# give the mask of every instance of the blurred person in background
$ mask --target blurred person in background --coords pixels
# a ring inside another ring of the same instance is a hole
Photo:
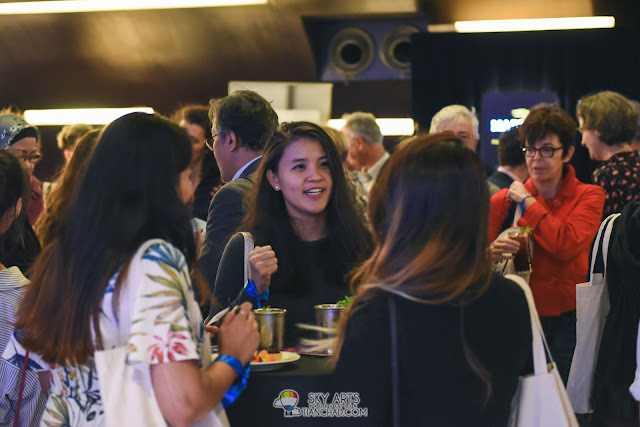
[[[212,364],[210,340],[204,330],[200,310],[196,302],[188,269],[196,264],[196,249],[189,211],[185,203],[193,195],[189,167],[192,151],[189,136],[176,124],[155,114],[132,113],[115,120],[104,129],[69,208],[58,221],[51,244],[47,245],[33,268],[33,280],[20,307],[16,326],[23,346],[56,366],[42,426],[101,426],[106,422],[100,390],[100,378],[94,363],[94,351],[129,346],[126,363],[150,374],[152,393],[167,424],[184,426],[206,417],[212,425],[229,424],[219,402],[237,377],[237,371],[220,357]],[[258,345],[259,337],[250,307],[247,303],[227,316],[219,331],[219,352],[245,369]],[[137,292],[131,296],[130,267],[134,261],[142,280],[136,282]],[[159,239],[151,244],[140,259],[132,260],[133,255],[151,239]],[[134,382],[135,378],[122,376],[121,380]]]
[[[193,216],[205,222],[207,221],[208,210],[213,196],[221,185],[220,171],[213,153],[206,145],[206,141],[212,137],[211,128],[211,122],[209,116],[209,107],[204,105],[188,105],[183,107],[174,114],[173,120],[185,129],[189,136],[192,144],[191,174],[190,179],[195,189],[193,204]]]
[[[514,217],[506,218],[519,203],[523,213],[516,223],[522,229],[529,229],[532,242],[531,267],[529,282],[547,341],[561,377],[566,385],[576,341],[576,284],[584,282],[588,272],[589,250],[600,225],[604,200],[604,191],[596,185],[585,184],[576,179],[573,167],[568,164],[575,150],[574,143],[577,127],[567,112],[554,104],[540,104],[532,108],[528,116],[520,127],[520,138],[524,145],[526,161],[531,178],[524,183],[516,181],[508,188],[502,189],[491,198],[489,224],[490,251],[494,260],[512,259],[519,246],[518,241],[508,238],[496,239],[503,229],[510,227]]]
[[[65,125],[57,135],[56,138],[58,147],[62,152],[65,159],[65,164],[68,164],[72,157],[76,146],[82,137],[94,129],[96,127],[86,124],[79,123],[77,124]]]
[[[336,144],[336,147],[344,169],[346,177],[355,190],[357,200],[361,207],[363,214],[366,210],[366,207],[368,194],[362,182],[358,177],[358,171],[350,170],[346,160],[348,155],[348,143],[343,133],[329,126],[322,126],[322,127]]]
[[[399,145],[373,187],[368,208],[376,243],[373,253],[354,273],[355,298],[340,320],[335,370],[332,376],[332,389],[359,392],[361,407],[368,407],[368,418],[350,418],[344,425],[388,426],[392,424],[392,351],[391,322],[397,323],[398,399],[399,426],[507,426],[512,398],[518,386],[519,375],[524,374],[532,352],[532,334],[528,305],[522,289],[514,283],[493,273],[486,250],[489,196],[482,163],[475,154],[449,133],[439,134],[422,133]],[[396,308],[395,318],[391,319],[391,304]]]
[[[628,99],[616,92],[604,91],[582,98],[577,105],[577,114],[582,135],[582,145],[587,147],[592,159],[603,163],[593,171],[594,182],[605,190],[605,202],[603,214],[603,219],[614,213],[622,212],[623,208],[632,201],[640,201],[640,154],[632,148],[631,142],[638,128],[638,113]]]
[[[256,245],[249,257],[251,283],[244,283],[244,240],[241,234],[234,235],[227,245],[220,263],[214,294],[218,307],[212,306],[211,316],[219,309],[245,301],[251,301],[257,308],[257,298],[267,298],[261,305],[287,309],[285,324],[285,343],[294,346],[301,333],[295,325],[299,323],[314,324],[314,306],[318,304],[336,303],[349,294],[346,276],[349,271],[370,254],[372,239],[356,203],[354,190],[347,183],[335,143],[321,127],[308,122],[284,123],[268,140],[264,157],[256,174],[256,184],[249,199],[247,215],[238,230],[251,232]]]
[[[242,90],[235,92],[224,98],[211,100],[209,114],[212,124],[212,138],[208,144],[209,149],[214,153],[224,184],[216,193],[211,201],[207,220],[205,240],[198,265],[212,293],[214,288],[220,259],[227,243],[242,221],[245,215],[245,200],[253,187],[255,173],[260,163],[267,139],[278,127],[278,116],[268,101],[254,91]],[[207,313],[207,307],[203,307],[203,312]]]
[[[637,100],[632,100],[630,101],[634,109],[639,116],[639,121],[635,132],[633,138],[632,136],[631,145],[632,147],[635,151],[640,153],[640,104]]]
[[[80,138],[80,140],[74,147],[73,155],[64,169],[62,174],[57,181],[57,185],[52,189],[46,201],[46,209],[39,219],[35,226],[35,231],[41,243],[42,247],[45,247],[53,241],[58,221],[65,216],[71,204],[90,158],[97,143],[100,131],[96,129],[90,131]]]
[[[373,114],[364,112],[355,112],[344,116],[345,123],[342,129],[342,132],[348,143],[348,151],[345,161],[347,169],[356,171],[358,178],[361,182],[367,195],[384,165],[390,156],[383,146],[383,136]]]
[[[16,417],[17,403],[21,397],[21,404],[19,412],[19,426],[38,425],[45,407],[47,386],[49,377],[48,366],[34,354],[28,354],[18,341],[14,329],[19,305],[30,283],[16,266],[6,268],[3,248],[0,248],[0,355],[0,395],[2,399],[0,406],[0,425],[7,426],[13,425]],[[28,196],[29,185],[23,168],[17,158],[0,149],[0,239],[2,239],[14,220],[19,216],[23,206],[23,202]],[[21,391],[22,372],[25,362],[27,366],[24,377],[24,384]]]
[[[475,112],[475,107],[471,110],[462,105],[455,104],[446,106],[436,113],[432,119],[429,132],[434,133],[449,132],[461,140],[466,147],[475,153],[479,142],[479,122]],[[489,188],[490,195],[494,194],[501,189],[492,182],[487,181]],[[485,171],[488,176],[494,172],[485,166]]]
[[[25,121],[22,117],[11,114],[0,114],[0,149],[5,150],[20,160],[24,164],[30,183],[34,182],[33,170],[36,164],[41,160],[41,156],[38,141],[39,134],[37,129]],[[21,214],[13,223],[6,233],[3,241],[4,257],[2,261],[7,267],[16,266],[24,273],[28,274],[28,270],[40,252],[41,246],[34,232],[29,217],[25,214]],[[41,195],[37,198],[31,187],[29,191],[30,197],[23,202],[27,205],[23,211],[28,212],[30,203],[42,207]]]
[[[95,126],[79,123],[77,124],[73,124],[65,125],[56,136],[57,144],[59,148],[62,152],[65,160],[65,164],[61,171],[57,174],[59,176],[63,173],[64,169],[69,163],[73,155],[76,146],[84,135],[96,128]],[[55,181],[46,181],[42,183],[42,194],[45,211],[46,210],[50,193],[57,184],[58,177],[57,176]]]
[[[524,183],[529,178],[529,174],[525,160],[525,156],[519,136],[519,127],[513,127],[500,135],[498,149],[498,160],[500,165],[494,173],[487,180],[500,188],[507,188],[515,181]]]

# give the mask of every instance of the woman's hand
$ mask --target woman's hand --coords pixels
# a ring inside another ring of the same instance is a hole
[[[219,332],[220,330],[217,326],[211,325],[204,325],[204,328],[210,338],[214,338]]]
[[[518,241],[508,238],[498,238],[489,247],[491,255],[492,262],[495,262],[514,258],[513,254],[518,251],[520,245]]]
[[[244,365],[249,363],[254,353],[258,348],[260,337],[258,332],[257,323],[254,317],[252,304],[249,302],[244,302],[243,304],[232,309],[227,313],[220,328],[218,340],[219,344],[219,354],[225,354],[236,357]]]
[[[271,277],[278,269],[277,260],[275,253],[269,245],[265,246],[257,246],[249,253],[250,271],[250,277],[255,283],[258,295],[261,295],[269,288]]]
[[[522,182],[514,181],[509,188],[507,194],[507,198],[515,202],[519,203],[526,197],[533,196],[524,186]]]

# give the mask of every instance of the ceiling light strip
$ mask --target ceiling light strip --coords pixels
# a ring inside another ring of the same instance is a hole
[[[0,15],[68,13],[116,11],[160,9],[195,8],[215,7],[224,6],[234,6],[267,4],[267,0],[60,0],[58,1],[45,1],[0,3]]]
[[[151,114],[155,112],[152,107],[132,107],[130,108],[100,108],[78,109],[55,109],[33,110],[26,110],[24,114],[26,121],[33,125],[63,125],[79,123],[94,124],[106,124],[126,114],[134,112],[143,112]]]
[[[379,126],[382,134],[386,136],[398,136],[413,135],[414,131],[414,121],[410,118],[379,118],[375,120]],[[341,130],[345,123],[345,119],[332,119],[328,121],[328,126],[338,130]]]
[[[531,31],[560,30],[585,29],[604,28],[613,28],[615,25],[615,18],[611,16],[594,16],[592,17],[549,18],[543,19],[524,19],[502,20],[468,21],[458,21],[454,24],[456,32],[463,33],[496,32]]]

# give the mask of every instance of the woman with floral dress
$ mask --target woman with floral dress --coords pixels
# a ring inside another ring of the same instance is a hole
[[[602,162],[593,173],[594,182],[605,190],[605,203],[603,213],[603,219],[614,213],[620,213],[626,205],[633,201],[640,201],[640,153],[633,149],[631,142],[638,127],[638,113],[628,99],[616,92],[604,91],[583,98],[578,104],[577,111],[582,137],[582,145],[587,147],[592,159]]]
[[[45,426],[104,426],[108,417],[101,396],[100,382],[94,361],[94,352],[128,346],[127,364],[150,373],[153,390],[159,408],[168,425],[185,426],[206,418],[212,426],[229,424],[219,403],[237,377],[236,372],[248,364],[259,341],[255,320],[246,304],[232,311],[219,330],[219,348],[222,361],[211,364],[210,347],[190,280],[189,269],[196,257],[196,247],[185,202],[194,192],[189,180],[191,148],[188,136],[178,125],[156,115],[133,113],[116,120],[105,128],[69,209],[62,214],[51,241],[33,267],[33,282],[20,308],[17,325],[24,347],[41,355],[44,360],[57,366],[53,373],[51,390],[42,422]],[[136,293],[128,299],[129,276],[138,277]],[[144,244],[141,260],[132,258]],[[132,273],[134,263],[141,276]]]

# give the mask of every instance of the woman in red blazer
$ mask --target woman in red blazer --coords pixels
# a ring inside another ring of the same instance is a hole
[[[515,182],[507,189],[503,189],[491,198],[489,232],[491,254],[494,260],[507,259],[518,249],[518,242],[510,239],[496,239],[500,233],[511,204],[518,203],[523,207],[523,213],[516,225],[533,229],[532,270],[529,281],[536,305],[549,346],[562,378],[566,383],[575,346],[576,299],[575,284],[585,281],[588,271],[589,250],[600,224],[604,203],[604,192],[600,187],[582,183],[576,178],[574,169],[568,163],[574,152],[574,142],[577,126],[568,114],[555,104],[541,104],[534,107],[520,129],[530,179],[523,183]]]

